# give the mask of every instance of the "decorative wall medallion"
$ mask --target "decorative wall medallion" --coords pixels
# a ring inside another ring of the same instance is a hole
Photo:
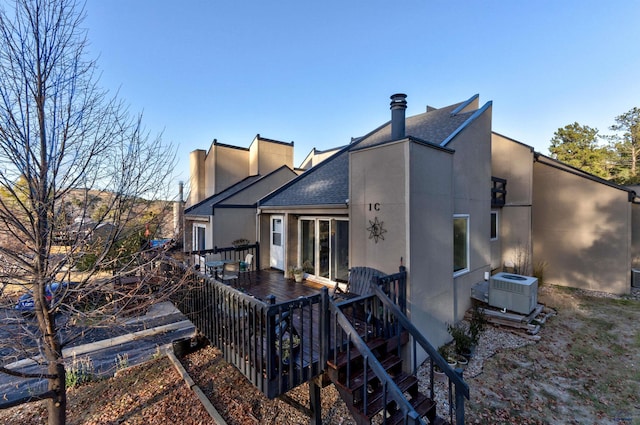
[[[377,243],[379,239],[385,240],[383,234],[387,232],[387,230],[383,229],[383,222],[378,220],[378,217],[375,217],[374,221],[369,220],[370,226],[366,229],[370,232],[369,239],[374,239],[374,242]]]

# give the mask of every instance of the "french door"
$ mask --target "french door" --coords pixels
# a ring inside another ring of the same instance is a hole
[[[302,218],[300,222],[300,262],[305,272],[314,276],[335,281],[346,281],[348,277],[348,220],[344,219],[320,218]]]

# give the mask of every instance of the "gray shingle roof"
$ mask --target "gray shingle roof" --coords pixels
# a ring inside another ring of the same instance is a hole
[[[465,122],[474,112],[469,112],[452,115],[452,112],[461,104],[459,103],[406,118],[405,125],[405,134],[409,136],[439,145],[443,143],[447,138],[451,134]],[[387,123],[382,127],[356,145],[358,149],[371,146],[391,140],[391,124]]]
[[[347,146],[329,158],[307,171],[259,202],[259,206],[292,206],[344,204],[348,196],[349,160],[348,153],[350,146]]]
[[[212,208],[217,204],[248,187],[254,183],[263,176],[258,175],[253,176],[249,176],[236,184],[190,207],[185,210],[185,215],[212,215]]]
[[[344,204],[349,196],[349,151],[360,149],[391,141],[391,126],[389,121],[363,137],[354,139],[352,143],[315,167],[307,171],[259,202],[260,206],[270,207],[320,205],[335,205]],[[456,104],[406,118],[405,125],[405,136],[422,140],[433,144],[440,145],[472,116],[475,111],[451,114],[465,102]]]

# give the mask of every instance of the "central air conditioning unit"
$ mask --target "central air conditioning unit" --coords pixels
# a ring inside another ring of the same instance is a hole
[[[494,275],[490,278],[489,291],[489,305],[495,307],[505,309],[523,314],[529,314],[536,308],[537,302],[538,278],[501,272]]]
[[[631,272],[632,270],[632,275],[631,286],[635,288],[640,288],[640,269],[633,269],[632,267]]]

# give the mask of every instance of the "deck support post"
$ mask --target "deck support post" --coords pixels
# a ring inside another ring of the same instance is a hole
[[[322,425],[322,416],[321,393],[321,387],[318,380],[322,378],[317,377],[309,381],[309,395],[311,415],[310,416],[310,425]]]

